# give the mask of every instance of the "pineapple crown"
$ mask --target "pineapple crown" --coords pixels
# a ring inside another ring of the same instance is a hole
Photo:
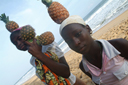
[[[42,4],[43,3],[48,7],[50,7],[51,3],[52,5],[52,0],[42,0]]]
[[[9,23],[9,17],[5,15],[5,13],[3,13],[2,15],[1,13],[0,20],[2,21],[6,24],[8,21]]]

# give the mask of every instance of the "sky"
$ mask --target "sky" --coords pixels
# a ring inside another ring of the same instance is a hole
[[[20,27],[26,25],[30,25],[35,29],[36,35],[39,35],[47,31],[48,31],[52,32],[55,38],[55,42],[57,42],[62,39],[59,33],[59,27],[60,25],[55,23],[50,17],[47,11],[47,7],[40,1],[42,0],[0,0],[0,14],[1,14],[5,13],[8,17],[9,16],[10,21],[15,21]],[[6,30],[5,23],[1,21],[0,22],[0,62],[0,85],[14,85],[31,67],[32,69],[32,65],[30,63],[31,53],[30,55],[27,51],[23,51],[17,50],[17,48],[11,43],[10,38],[10,32]],[[56,1],[60,3],[68,10],[70,15],[78,15],[82,17],[84,17],[102,0],[54,0],[52,1]]]

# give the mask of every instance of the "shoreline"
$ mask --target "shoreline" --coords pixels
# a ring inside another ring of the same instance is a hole
[[[106,40],[118,38],[123,38],[128,40],[128,10],[125,11],[121,14],[109,22],[103,26],[97,31],[94,33],[93,33],[92,37],[96,39],[104,39]],[[79,63],[80,63],[82,59],[82,55],[77,53],[72,50],[70,50],[64,54],[66,60],[70,68],[71,73],[72,73],[77,77],[84,81],[84,83],[85,81],[87,85],[96,85],[94,84],[93,84],[90,78],[81,71],[79,67]],[[37,76],[35,74],[32,78],[22,84],[23,85],[45,85],[38,79],[40,78],[35,77]]]
[[[96,39],[102,35],[104,33],[99,33],[99,31],[103,31],[106,32],[113,27],[119,24],[123,21],[127,19],[128,17],[128,10],[125,10],[124,12],[116,17],[112,20],[111,20],[107,23],[100,27],[100,29],[94,33],[93,33],[92,37],[94,37]],[[125,16],[126,16],[126,17],[125,18]]]

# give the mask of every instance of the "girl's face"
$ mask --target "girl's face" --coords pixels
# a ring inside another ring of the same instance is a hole
[[[79,53],[84,54],[85,54],[90,50],[91,44],[93,40],[90,35],[90,31],[91,31],[90,27],[88,25],[86,26],[85,27],[80,24],[73,23],[75,24],[70,24],[65,27],[62,31],[61,34],[66,43],[68,44],[71,49]]]
[[[21,39],[20,33],[16,33],[18,34],[14,34],[11,38],[12,43],[17,47],[17,49],[24,51],[26,51],[28,48],[28,46],[22,38]]]

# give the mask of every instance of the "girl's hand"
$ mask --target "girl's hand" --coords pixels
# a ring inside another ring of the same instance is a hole
[[[33,39],[33,42],[31,43],[27,41],[24,42],[28,45],[29,45],[28,52],[34,56],[34,57],[38,57],[38,55],[42,54],[42,50],[41,52],[42,48],[42,46],[40,46],[36,43],[36,39]]]
[[[27,41],[24,42],[28,45],[29,45],[28,52],[38,59],[42,62],[44,63],[42,64],[45,64],[50,70],[56,74],[61,76],[65,78],[68,78],[70,75],[70,69],[64,57],[62,57],[59,59],[60,63],[54,61],[50,58],[43,54],[41,50],[42,48],[42,46],[40,46],[36,43],[36,39],[33,39],[33,42],[31,43]]]

